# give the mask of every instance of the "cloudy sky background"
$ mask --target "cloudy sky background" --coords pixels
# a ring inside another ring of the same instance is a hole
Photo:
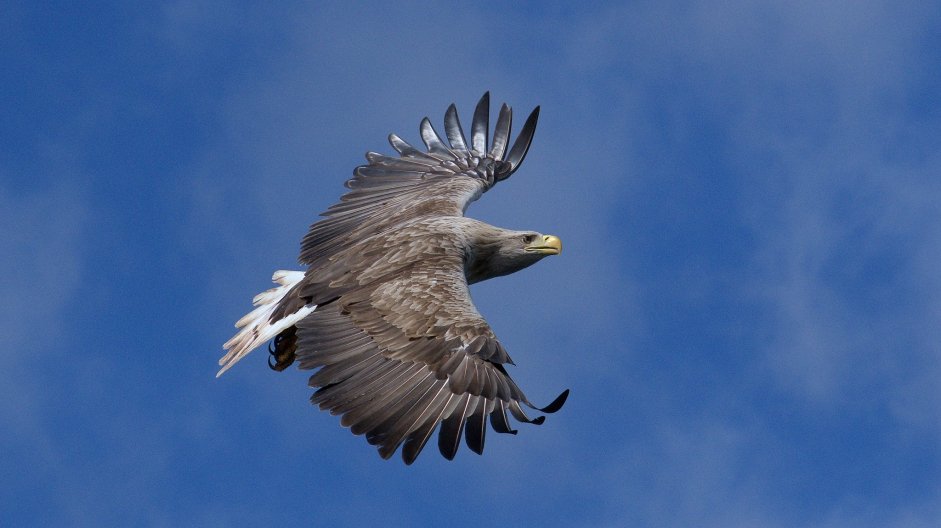
[[[937,2],[653,1],[590,4],[372,5],[183,1],[144,5],[5,3],[0,32],[0,248],[0,518],[11,525],[162,526],[417,524],[615,526],[925,527],[941,525],[941,110],[941,8]],[[307,225],[334,200],[366,150],[391,152],[384,138],[392,131],[417,142],[417,122],[427,114],[437,126],[452,101],[467,121],[479,96],[487,90],[522,114],[542,105],[537,137],[522,169],[471,207],[470,215],[500,226],[556,233],[566,252],[516,275],[474,286],[475,300],[519,365],[510,371],[535,402],[546,403],[565,387],[573,390],[566,407],[540,427],[522,425],[518,436],[490,434],[483,458],[465,449],[449,464],[430,447],[413,467],[378,458],[373,448],[309,405],[305,372],[270,373],[263,353],[252,355],[219,380],[213,378],[222,344],[275,269],[292,267]]]

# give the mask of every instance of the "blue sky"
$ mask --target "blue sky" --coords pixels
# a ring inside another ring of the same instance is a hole
[[[772,527],[925,527],[941,525],[941,105],[941,7],[935,2],[667,2],[443,5],[407,3],[393,7],[192,1],[157,4],[5,4],[0,30],[0,237],[0,424],[0,518],[8,525],[130,526],[334,525],[447,523],[452,526],[498,525]],[[275,269],[291,268],[307,225],[337,198],[365,150],[391,152],[384,138],[392,131],[414,141],[423,115],[438,124],[452,101],[466,120],[486,90],[521,113],[543,107],[533,146],[522,169],[472,206],[469,215],[500,226],[556,233],[566,252],[520,273],[473,287],[474,299],[518,364],[511,372],[532,399],[545,404],[563,388],[573,389],[567,406],[540,427],[521,426],[518,437],[490,434],[483,458],[463,448],[451,463],[429,448],[413,467],[378,458],[373,448],[309,405],[305,372],[271,373],[259,352],[215,380],[220,347]]]

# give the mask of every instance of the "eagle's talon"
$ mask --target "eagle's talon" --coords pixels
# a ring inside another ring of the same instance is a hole
[[[287,355],[283,358],[279,358],[273,353],[268,359],[268,364],[271,369],[279,372],[284,370],[291,365],[294,361],[294,354],[292,353]]]
[[[280,372],[284,370],[294,362],[295,356],[293,349],[290,348],[279,353],[278,350],[278,343],[282,342],[283,337],[279,335],[273,342],[269,343],[268,348],[269,352],[268,365],[272,370]]]

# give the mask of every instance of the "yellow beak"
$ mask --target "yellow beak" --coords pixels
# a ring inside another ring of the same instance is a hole
[[[542,253],[548,255],[556,255],[561,253],[562,249],[562,245],[561,241],[558,237],[551,235],[546,235],[535,241],[526,248],[526,251]]]

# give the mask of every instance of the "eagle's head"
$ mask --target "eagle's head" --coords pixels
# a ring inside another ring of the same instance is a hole
[[[525,268],[547,256],[561,254],[562,246],[561,240],[553,235],[547,235],[532,231],[516,231],[494,228],[478,235],[466,265],[468,283],[478,282],[494,277],[510,274]]]

